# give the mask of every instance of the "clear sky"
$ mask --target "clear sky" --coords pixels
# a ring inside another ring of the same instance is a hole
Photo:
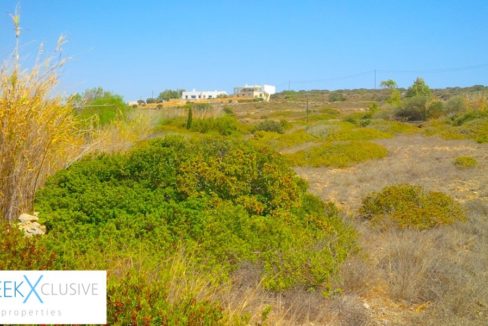
[[[374,88],[374,70],[377,69],[377,83],[385,79],[394,78],[400,86],[408,86],[416,76],[423,76],[431,87],[464,86],[488,83],[488,1],[420,0],[389,1],[360,0],[350,1],[274,0],[141,1],[117,0],[22,0],[20,4],[22,31],[21,48],[25,57],[34,56],[39,43],[44,42],[47,49],[52,49],[59,35],[64,34],[69,42],[65,47],[65,55],[71,59],[63,71],[60,89],[66,94],[92,87],[99,86],[122,95],[127,100],[150,97],[167,88],[201,89],[231,91],[234,86],[246,83],[268,83],[277,85],[278,89],[317,89]],[[0,54],[5,60],[11,53],[14,42],[14,34],[8,14],[14,11],[18,1],[0,0]]]

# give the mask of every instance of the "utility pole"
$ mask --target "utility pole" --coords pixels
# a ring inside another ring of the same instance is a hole
[[[374,88],[376,91],[377,79],[376,68],[375,70],[374,68]]]

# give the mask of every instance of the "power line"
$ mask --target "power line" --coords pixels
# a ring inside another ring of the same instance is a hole
[[[482,68],[488,67],[488,62],[487,64],[483,64],[467,66],[458,67],[438,68],[434,69],[414,70],[377,70],[378,72],[385,73],[417,73],[421,74],[428,73],[437,73],[454,72],[459,71],[474,70]]]
[[[475,70],[484,68],[488,68],[488,63],[483,64],[464,66],[452,67],[429,69],[423,69],[399,70],[379,69],[375,69],[356,73],[347,75],[330,77],[326,78],[322,78],[310,80],[289,80],[286,82],[278,83],[277,86],[288,85],[289,90],[291,84],[303,84],[316,83],[349,79],[369,75],[373,75],[375,89],[377,84],[377,73],[386,74],[401,74],[405,73],[416,74],[423,74],[444,73],[462,71]]]
[[[370,75],[373,71],[374,70],[370,70],[368,71],[362,72],[349,75],[325,78],[310,80],[291,80],[287,82],[288,83],[300,84],[313,83],[329,81],[341,80],[346,79],[353,78],[366,75]],[[284,83],[280,83],[277,85],[282,85],[286,84],[286,82],[282,82]]]

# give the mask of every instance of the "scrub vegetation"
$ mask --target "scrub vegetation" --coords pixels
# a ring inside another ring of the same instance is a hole
[[[441,192],[428,192],[417,186],[405,184],[399,184],[386,187],[380,192],[371,194],[363,200],[362,206],[359,213],[365,218],[372,221],[374,224],[388,227],[395,226],[402,228],[426,229],[445,224],[451,224],[457,221],[465,221],[466,217],[460,205],[447,195]]]
[[[417,78],[408,89],[400,89],[393,80],[383,81],[381,90],[287,91],[274,95],[269,102],[210,104],[188,103],[181,107],[168,108],[128,107],[121,96],[97,87],[66,98],[52,96],[58,69],[65,62],[48,60],[28,69],[21,68],[17,48],[13,59],[0,72],[0,269],[104,269],[108,271],[108,324],[119,325],[372,325],[384,323],[395,325],[484,325],[488,314],[488,266],[488,173],[488,88],[479,85],[467,88],[431,89],[423,78]],[[16,225],[19,214],[36,212],[47,233],[27,238]],[[155,100],[166,101],[178,97],[182,90],[165,90]],[[16,36],[21,34],[15,18]]]

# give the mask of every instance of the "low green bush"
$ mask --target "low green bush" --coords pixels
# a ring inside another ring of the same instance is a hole
[[[447,139],[471,139],[479,143],[488,143],[488,115],[482,112],[480,113],[468,113],[457,118],[432,120],[427,123],[424,128],[424,133],[430,136],[435,134]]]
[[[275,132],[280,134],[284,133],[287,126],[287,124],[286,120],[277,121],[271,120],[264,120],[256,125],[254,128],[254,132],[258,131],[262,131]]]
[[[225,116],[214,118],[196,119],[192,119],[190,130],[202,133],[206,133],[217,134],[226,136],[239,133],[242,128],[236,118],[230,115],[225,115]]]
[[[381,145],[366,141],[345,141],[341,142],[325,143],[305,150],[285,155],[294,166],[304,166],[319,167],[323,166],[330,167],[347,167],[371,159],[377,159],[385,157],[388,153],[387,149]]]
[[[347,122],[342,122],[340,123],[332,124],[330,131],[326,138],[327,140],[336,141],[359,140],[367,140],[388,138],[392,137],[392,134],[372,128],[361,126],[359,121],[357,126],[351,123]]]
[[[184,287],[205,280],[213,285],[203,286],[202,291],[214,291],[229,278],[230,273],[244,263],[252,263],[259,267],[263,286],[271,290],[281,290],[297,286],[320,289],[327,293],[341,263],[355,247],[355,232],[344,223],[334,205],[324,203],[306,192],[306,183],[299,179],[281,156],[265,147],[254,147],[248,142],[209,137],[191,140],[175,137],[168,137],[142,145],[128,153],[88,157],[53,176],[36,195],[35,207],[49,232],[43,238],[47,247],[58,255],[53,268],[64,269],[107,269],[109,274],[108,286],[109,318],[110,323],[187,323],[190,318],[197,318],[195,323],[214,324],[225,318],[225,312],[213,295],[204,296],[192,286]],[[182,251],[186,253],[184,262],[176,266],[186,266],[187,270],[175,275],[175,255]],[[183,287],[175,299],[168,291],[176,285]]]
[[[369,127],[370,128],[378,130],[387,134],[393,135],[402,134],[411,134],[419,132],[419,128],[414,125],[397,121],[388,120],[380,119],[373,119]]]
[[[454,161],[455,166],[459,168],[472,168],[476,166],[477,165],[477,161],[475,158],[467,156],[459,156],[461,157],[457,157]]]
[[[422,95],[418,95],[411,97],[407,98],[403,104],[395,113],[396,118],[403,121],[425,121],[428,117],[428,103],[429,97]]]
[[[457,221],[465,221],[466,217],[461,205],[447,195],[441,192],[430,192],[426,191],[420,186],[405,184],[399,184],[386,187],[381,191],[373,193],[365,198],[360,209],[361,216],[373,222],[374,224],[384,228],[391,226],[402,228],[425,229],[431,228],[445,224],[451,224]]]
[[[0,270],[43,270],[52,269],[56,258],[55,253],[47,248],[46,246],[38,236],[30,237],[26,237],[22,231],[13,224],[9,224],[6,222],[0,222]]]
[[[254,144],[257,144],[261,146],[267,146],[275,150],[279,150],[309,142],[313,142],[318,140],[318,138],[304,130],[299,130],[292,132],[283,134],[279,134],[275,132],[263,131],[258,131],[254,133],[254,137],[252,139]]]
[[[338,91],[335,91],[330,93],[328,98],[329,102],[333,102],[344,101],[346,100],[346,98],[343,93]]]

